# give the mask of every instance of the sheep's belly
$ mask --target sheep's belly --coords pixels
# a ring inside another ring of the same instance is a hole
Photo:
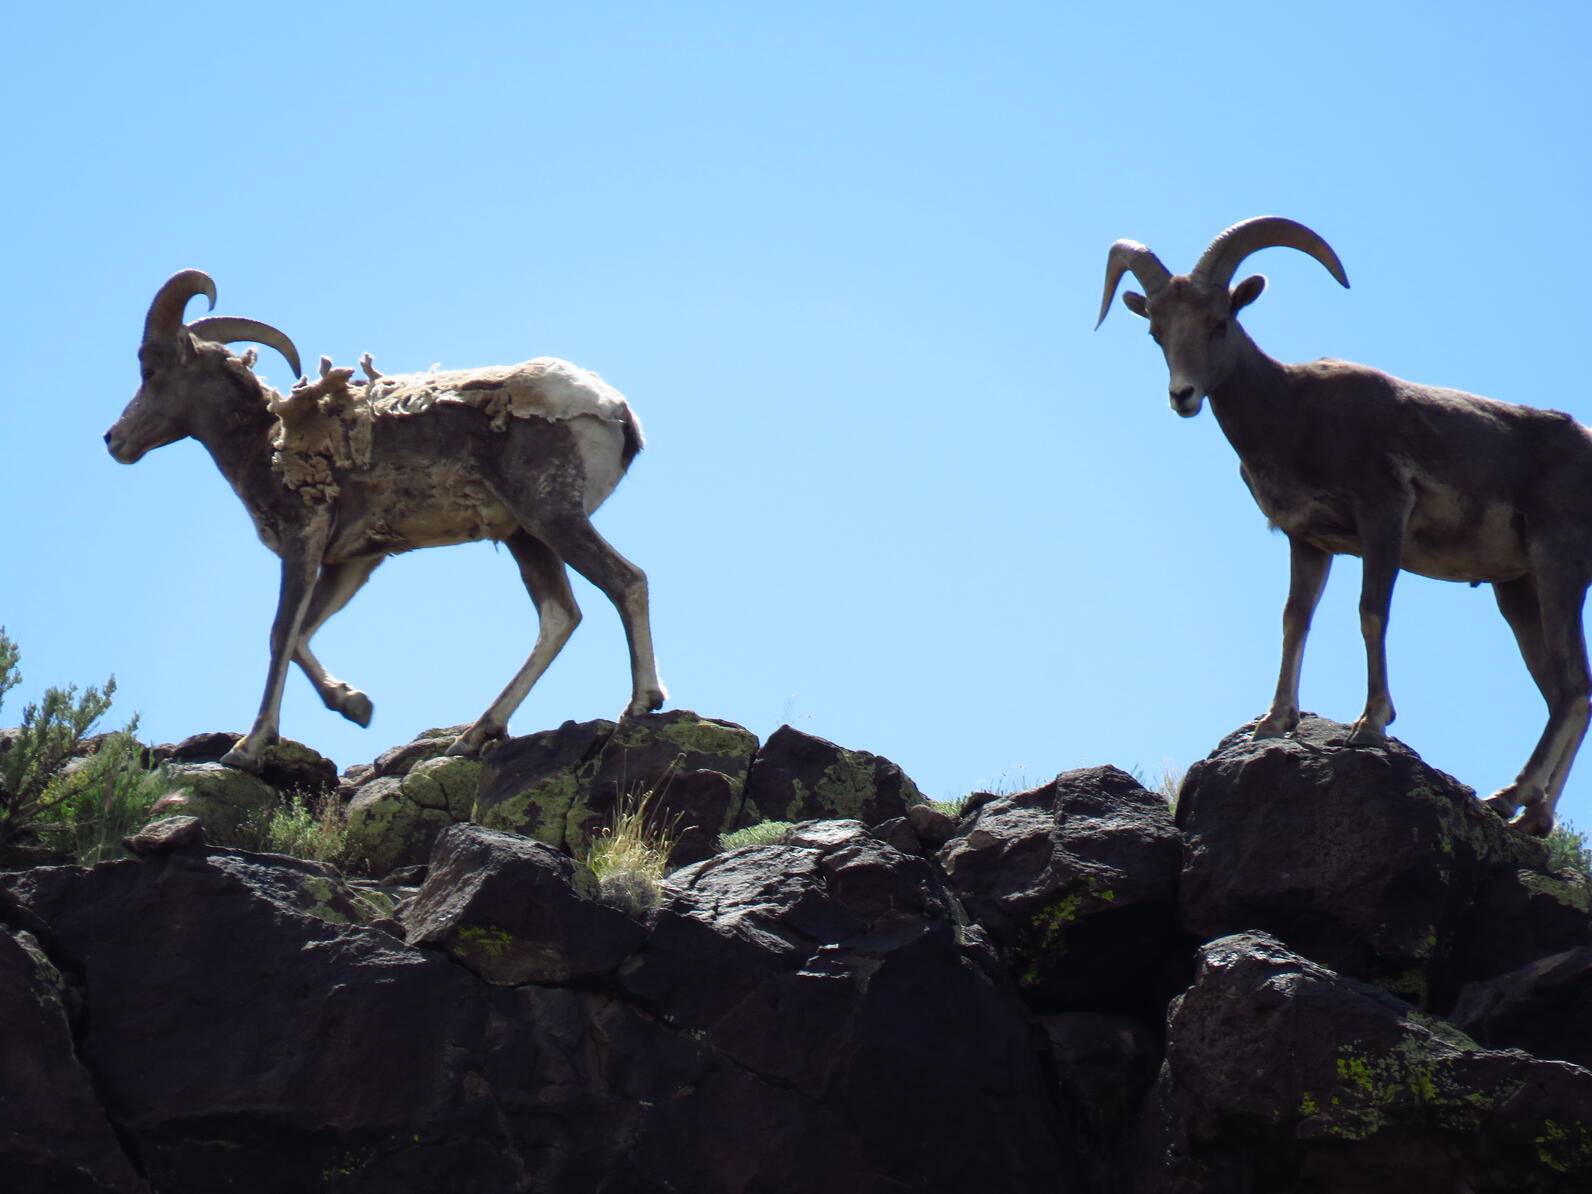
[[[511,511],[478,480],[454,477],[450,483],[439,484],[420,492],[405,488],[390,496],[381,508],[361,515],[344,508],[344,524],[335,532],[326,560],[333,563],[357,558],[488,539],[503,540],[520,526]]]
[[[1437,579],[1475,583],[1513,580],[1527,573],[1530,566],[1525,542],[1521,536],[1513,507],[1500,503],[1485,507],[1478,518],[1465,519],[1463,508],[1431,502],[1418,503],[1408,525],[1401,564],[1406,570]]]

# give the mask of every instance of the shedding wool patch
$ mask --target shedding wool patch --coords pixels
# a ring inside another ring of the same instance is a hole
[[[272,433],[273,465],[287,487],[296,489],[308,504],[329,502],[337,497],[336,468],[370,468],[373,427],[377,420],[418,416],[440,405],[466,405],[486,413],[493,431],[505,432],[511,418],[563,421],[587,415],[620,425],[630,418],[624,398],[595,373],[554,357],[541,357],[515,365],[387,376],[376,374],[367,355],[363,364],[371,380],[354,382],[351,368],[335,368],[323,357],[320,379],[296,386],[287,396],[273,395],[267,405],[278,421]]]

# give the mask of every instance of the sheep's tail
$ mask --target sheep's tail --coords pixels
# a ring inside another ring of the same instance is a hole
[[[623,439],[622,462],[624,469],[628,470],[631,464],[644,447],[644,440],[640,423],[633,411],[627,405],[622,423]]]

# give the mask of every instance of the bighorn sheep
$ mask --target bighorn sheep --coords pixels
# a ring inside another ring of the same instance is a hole
[[[537,609],[540,627],[529,659],[494,702],[451,746],[454,753],[471,754],[506,732],[508,719],[568,639],[581,617],[564,571],[567,562],[615,604],[628,637],[633,683],[627,716],[657,709],[665,698],[654,664],[645,576],[598,535],[588,517],[616,486],[642,445],[640,426],[621,395],[591,373],[550,357],[502,368],[381,378],[364,358],[368,381],[358,382],[323,358],[319,382],[301,382],[285,397],[262,383],[251,370],[255,355],[234,356],[222,345],[247,340],[277,349],[299,373],[298,351],[282,331],[250,319],[214,317],[183,324],[186,303],[201,293],[215,306],[215,284],[201,271],[186,269],[163,284],[148,310],[140,352],[142,385],[104,439],[114,459],[130,465],[153,449],[192,435],[204,445],[247,508],[263,542],[282,559],[281,586],[265,692],[254,727],[221,761],[258,771],[264,750],[277,739],[280,705],[289,661],[299,664],[327,706],[360,725],[369,725],[373,705],[364,694],[328,675],[308,649],[314,632],[351,599],[385,557],[417,548],[492,538],[509,547]]]
[[[1181,417],[1195,416],[1207,395],[1219,424],[1241,460],[1241,476],[1270,523],[1288,535],[1292,582],[1283,615],[1283,660],[1272,706],[1253,732],[1256,739],[1284,735],[1299,723],[1298,686],[1305,638],[1334,554],[1363,557],[1360,615],[1368,662],[1368,699],[1348,741],[1355,745],[1380,743],[1395,711],[1388,691],[1384,643],[1392,590],[1400,568],[1439,579],[1493,584],[1496,601],[1550,710],[1545,732],[1516,780],[1486,799],[1493,808],[1527,831],[1545,835],[1589,719],[1589,676],[1581,613],[1592,570],[1592,433],[1569,416],[1401,380],[1366,366],[1327,358],[1306,364],[1283,364],[1262,353],[1234,316],[1261,294],[1267,280],[1256,274],[1228,290],[1232,275],[1249,255],[1268,246],[1294,247],[1316,258],[1345,288],[1349,285],[1337,255],[1319,235],[1292,220],[1266,216],[1239,223],[1216,236],[1189,275],[1173,276],[1145,245],[1122,239],[1110,248],[1098,329],[1124,272],[1132,270],[1146,294],[1123,293],[1125,306],[1147,320],[1170,370],[1170,404]]]

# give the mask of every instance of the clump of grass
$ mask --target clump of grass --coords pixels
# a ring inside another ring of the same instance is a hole
[[[1554,827],[1547,839],[1549,849],[1548,866],[1550,870],[1571,870],[1581,875],[1592,875],[1592,847],[1589,847],[1586,834],[1576,830],[1570,822],[1562,821]]]
[[[718,840],[718,847],[721,852],[751,846],[778,844],[794,823],[787,821],[769,820],[729,833],[721,834]]]
[[[1165,798],[1170,808],[1175,812],[1180,791],[1188,769],[1163,766],[1157,783],[1151,790],[1157,792]]]
[[[659,902],[661,883],[668,870],[668,859],[679,838],[679,813],[667,818],[655,804],[656,790],[622,794],[615,807],[612,822],[593,837],[585,860],[599,882],[599,900],[637,917],[645,916]]]
[[[347,828],[344,810],[336,794],[328,791],[316,798],[293,792],[284,803],[252,813],[239,828],[238,841],[242,848],[282,854],[308,860],[344,863],[347,851]]]
[[[967,800],[965,796],[949,800],[929,800],[925,802],[935,810],[954,819],[959,819]]]

